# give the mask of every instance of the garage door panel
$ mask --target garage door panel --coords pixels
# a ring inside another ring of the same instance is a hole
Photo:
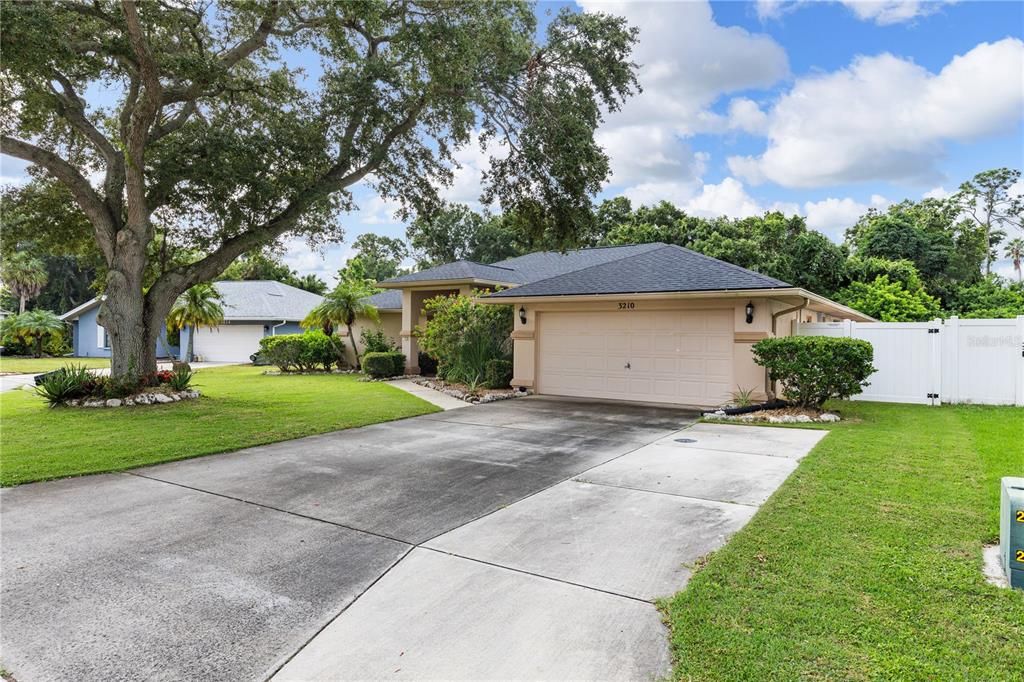
[[[732,382],[733,310],[681,311],[586,313],[542,313],[538,321],[538,391],[546,394],[715,406],[727,399]]]
[[[247,324],[231,325],[225,324],[215,328],[198,328],[194,343],[194,353],[207,361],[228,362],[247,362],[252,354],[256,353],[259,349],[259,344],[264,335],[263,325],[251,325]]]

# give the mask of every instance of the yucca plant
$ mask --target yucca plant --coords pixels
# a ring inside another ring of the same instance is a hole
[[[73,399],[88,396],[96,383],[96,377],[83,365],[67,365],[47,374],[43,375],[35,389],[37,394],[44,398],[51,407],[62,405]]]

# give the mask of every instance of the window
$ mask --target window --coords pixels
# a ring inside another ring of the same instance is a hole
[[[104,349],[110,349],[110,343],[109,336],[106,329],[98,324],[97,326],[97,347]]]

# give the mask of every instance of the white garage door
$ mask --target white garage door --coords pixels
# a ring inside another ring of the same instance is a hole
[[[260,340],[264,335],[264,325],[225,325],[215,328],[199,328],[194,343],[194,353],[205,361],[238,362],[249,362],[250,356],[258,350]]]
[[[727,400],[733,387],[733,310],[705,310],[701,311],[631,311],[592,313],[540,313],[538,320],[538,351],[537,392],[542,394],[709,406],[717,405]]]

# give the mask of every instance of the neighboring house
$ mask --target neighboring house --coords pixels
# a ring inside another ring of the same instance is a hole
[[[460,261],[387,280],[379,285],[402,293],[402,321],[400,335],[410,374],[417,372],[418,346],[411,330],[425,321],[423,302],[433,296],[482,289],[495,291],[480,298],[481,303],[514,305],[514,386],[530,388],[538,394],[713,407],[727,401],[737,388],[752,389],[762,396],[766,383],[765,371],[753,362],[751,345],[764,337],[790,335],[793,321],[872,320],[861,313],[785,282],[673,245],[649,244],[530,254],[489,265]]]
[[[213,284],[222,298],[220,304],[224,311],[224,322],[213,328],[201,327],[196,330],[193,351],[195,357],[204,361],[225,362],[247,362],[258,349],[262,337],[303,332],[301,322],[324,298],[320,296],[277,281],[218,281]],[[187,351],[190,329],[183,329],[180,335],[180,348],[183,353]]]
[[[220,281],[213,284],[222,297],[221,305],[224,310],[224,321],[215,328],[198,328],[193,349],[195,357],[205,361],[248,362],[264,336],[302,333],[301,321],[323,300],[322,296],[275,281]],[[97,317],[102,297],[97,297],[63,314],[60,318],[72,326],[74,355],[82,357],[110,357],[109,338],[104,328],[98,324]],[[383,291],[369,298],[381,315],[378,324],[360,316],[352,327],[358,341],[363,329],[380,329],[397,344],[401,327],[401,293],[396,291]],[[156,349],[157,357],[182,357],[186,351],[191,330],[185,329],[180,332],[179,346],[168,346],[166,330],[162,333]],[[347,361],[354,363],[352,345],[349,340],[346,344]],[[335,332],[347,339],[347,330],[343,327]]]
[[[110,340],[105,328],[99,325],[97,318],[101,304],[105,297],[101,296],[92,299],[61,315],[60,319],[72,327],[72,354],[77,357],[111,357]],[[177,357],[179,353],[179,348],[168,343],[166,328],[161,333],[156,345],[156,356],[160,358]]]

